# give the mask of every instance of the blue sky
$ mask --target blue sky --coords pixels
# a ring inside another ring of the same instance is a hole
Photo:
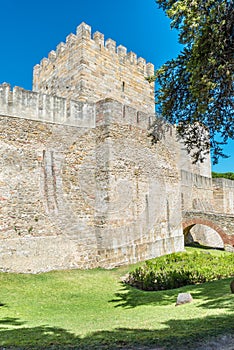
[[[53,49],[71,33],[75,33],[77,25],[84,21],[91,26],[93,32],[98,31],[104,34],[106,39],[111,38],[116,41],[118,45],[122,44],[127,47],[128,51],[132,51],[158,67],[166,61],[176,56],[181,48],[177,40],[177,32],[170,29],[170,22],[161,10],[159,10],[154,0],[121,0],[117,1],[97,0],[42,0],[38,2],[27,0],[17,0],[5,1],[1,0],[0,23],[1,43],[0,66],[0,83],[5,82],[31,90],[32,86],[32,70],[34,65],[40,62],[43,57],[47,57],[49,51]],[[225,172],[230,171],[234,172],[234,142],[232,142],[224,149],[231,157],[227,159],[221,159],[218,165],[213,168],[214,171]]]

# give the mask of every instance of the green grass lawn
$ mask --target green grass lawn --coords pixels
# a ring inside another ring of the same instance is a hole
[[[155,292],[144,292],[122,284],[120,279],[130,268],[123,267],[112,270],[104,270],[100,269],[84,271],[79,270],[63,271],[34,275],[0,273],[1,292],[0,297],[0,348],[34,349],[114,349],[129,348],[163,346],[167,349],[192,349],[197,342],[215,335],[228,334],[234,334],[234,294],[230,293],[230,278],[194,286],[188,286],[175,290]],[[175,307],[178,292],[190,292],[194,299],[193,303]]]

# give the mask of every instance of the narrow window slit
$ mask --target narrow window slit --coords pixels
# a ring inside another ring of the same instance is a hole
[[[137,111],[137,123],[139,123],[139,118],[140,120],[139,115],[140,114],[139,111]]]
[[[123,107],[123,118],[125,118],[125,112],[126,114],[125,106],[124,104]]]

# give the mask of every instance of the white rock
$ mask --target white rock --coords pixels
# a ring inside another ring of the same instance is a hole
[[[179,293],[177,299],[176,306],[181,305],[187,303],[189,303],[193,301],[193,299],[190,293]]]

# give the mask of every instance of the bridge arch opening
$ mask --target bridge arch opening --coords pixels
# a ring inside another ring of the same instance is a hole
[[[206,225],[200,224],[196,224],[188,227],[184,230],[184,239],[185,245],[197,244],[201,246],[212,247],[210,248],[220,249],[224,249],[224,244],[223,240],[216,230]]]
[[[222,230],[223,229],[211,221],[198,218],[193,218],[195,219],[184,220],[183,225],[184,238],[185,246],[195,242],[201,245],[218,249],[225,249],[225,244],[229,244],[229,239],[226,233]]]

